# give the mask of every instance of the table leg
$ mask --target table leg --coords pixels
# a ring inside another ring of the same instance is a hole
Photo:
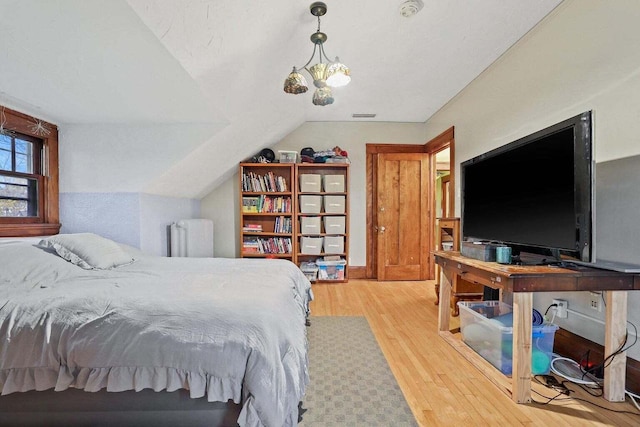
[[[439,316],[438,319],[438,331],[450,331],[450,309],[451,287],[453,277],[453,273],[445,268],[441,268],[440,280],[439,299],[440,303],[438,307]]]
[[[605,351],[605,357],[609,356],[619,349],[624,341],[627,330],[627,291],[608,291],[606,297]],[[613,402],[620,402],[625,400],[626,353],[622,352],[609,361],[604,370],[604,396],[606,400]]]
[[[532,322],[533,294],[530,292],[518,292],[513,294],[513,349],[512,360],[513,364],[512,369],[512,400],[517,403],[531,403],[531,372],[532,350]]]

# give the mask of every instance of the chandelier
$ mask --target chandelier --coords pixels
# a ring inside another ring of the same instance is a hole
[[[331,90],[332,87],[339,87],[347,85],[351,81],[349,68],[340,62],[337,56],[334,61],[329,60],[325,52],[323,46],[327,39],[327,35],[320,31],[320,17],[325,15],[327,11],[327,7],[325,3],[321,2],[315,2],[310,5],[310,13],[318,18],[318,30],[309,37],[314,45],[313,51],[310,60],[303,66],[298,68],[294,66],[292,72],[289,74],[284,83],[284,90],[286,93],[295,94],[305,93],[308,89],[306,80],[303,75],[297,71],[304,68],[311,76],[316,90],[313,96],[313,104],[321,106],[332,104],[334,100]],[[319,63],[307,68],[314,58],[317,51]]]

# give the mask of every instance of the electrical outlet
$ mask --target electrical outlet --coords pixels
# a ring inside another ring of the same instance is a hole
[[[602,310],[601,293],[591,292],[589,293],[590,297],[589,304],[590,308],[591,308],[599,312]]]
[[[553,299],[553,304],[556,304],[556,316],[559,318],[567,318],[568,316],[568,303],[566,300],[558,299]]]

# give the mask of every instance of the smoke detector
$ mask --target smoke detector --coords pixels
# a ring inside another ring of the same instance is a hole
[[[403,17],[408,18],[418,13],[424,6],[423,0],[405,0],[400,4],[399,9],[400,13]]]

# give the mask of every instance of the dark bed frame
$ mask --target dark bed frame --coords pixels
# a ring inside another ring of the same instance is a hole
[[[179,426],[184,427],[196,426],[237,427],[237,419],[242,407],[232,402],[207,402],[206,397],[195,399],[190,398],[188,390],[180,390],[172,392],[155,392],[151,390],[116,392],[99,391],[94,393],[76,389],[69,389],[61,392],[56,392],[52,390],[15,393],[0,397],[0,426],[17,426],[26,427],[35,426],[70,427],[83,426],[100,427],[104,426],[169,427]]]

